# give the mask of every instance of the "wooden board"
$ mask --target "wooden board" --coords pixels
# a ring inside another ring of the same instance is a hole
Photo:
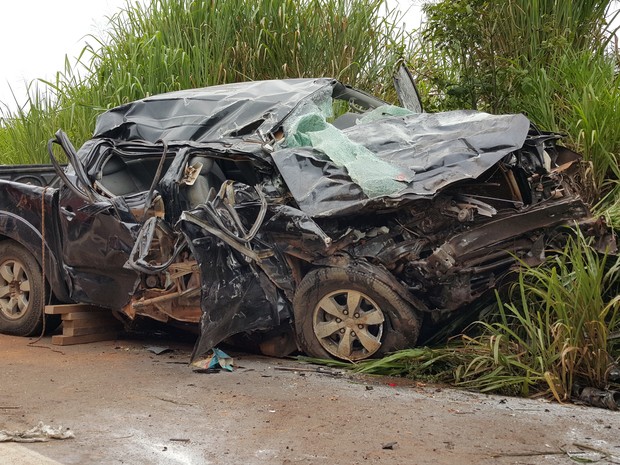
[[[97,327],[87,327],[67,328],[63,328],[63,332],[62,336],[81,336],[95,334],[102,334],[114,332],[118,332],[122,329],[120,323],[119,325],[113,326],[109,325],[104,327],[99,326]]]
[[[84,304],[66,304],[62,305],[49,305],[45,307],[45,314],[61,315],[63,334],[52,336],[52,344],[57,345],[68,345],[88,343],[98,341],[115,339],[122,329],[122,324],[114,316],[111,310],[92,305]]]
[[[118,331],[114,331],[110,332],[86,335],[70,336],[60,335],[56,335],[52,336],[52,344],[61,346],[87,343],[108,340],[112,340],[117,339]]]
[[[46,305],[44,309],[45,314],[49,314],[53,315],[58,314],[63,315],[68,313],[79,312],[108,312],[111,310],[87,304],[63,304],[61,305]]]
[[[111,321],[118,321],[112,314],[110,309],[105,312],[75,312],[67,313],[62,315],[62,321],[85,320],[95,320],[108,319]]]
[[[102,319],[97,319],[75,320],[63,320],[62,324],[63,326],[63,330],[69,328],[103,328],[107,326],[117,325],[121,323],[115,319],[111,319],[106,318]]]

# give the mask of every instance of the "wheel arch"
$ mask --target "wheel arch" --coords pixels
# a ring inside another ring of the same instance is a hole
[[[341,268],[349,268],[353,270],[374,276],[386,285],[390,287],[400,297],[420,313],[431,313],[432,311],[424,301],[413,294],[406,288],[387,270],[380,266],[374,265],[363,259],[356,259],[346,256],[336,256],[328,260],[316,262],[311,266],[304,269],[303,276],[296,283],[296,288],[298,287],[302,279],[311,272],[324,267]]]
[[[40,231],[30,223],[14,213],[4,211],[0,211],[0,241],[11,241],[21,246],[31,254],[42,269],[42,235]],[[45,241],[45,273],[46,281],[55,297],[59,300],[69,302],[70,300],[68,289],[61,274],[58,260],[48,241]]]

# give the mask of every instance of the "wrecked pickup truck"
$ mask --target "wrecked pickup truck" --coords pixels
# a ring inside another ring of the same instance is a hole
[[[194,357],[233,335],[247,334],[270,353],[282,355],[298,348],[312,356],[355,361],[415,345],[422,326],[440,323],[493,288],[519,260],[541,263],[546,247],[560,242],[568,225],[579,225],[585,230],[597,227],[567,174],[578,155],[557,144],[559,135],[537,131],[523,115],[493,115],[472,111],[423,114],[412,83],[400,79],[401,107],[393,106],[330,78],[246,82],[156,95],[109,110],[98,117],[94,136],[77,151],[61,130],[49,144],[50,157],[61,181],[59,187],[45,187],[0,180],[0,332],[29,336],[41,330],[45,302],[88,303],[108,308],[127,323],[147,318],[174,325],[200,327]],[[70,162],[64,169],[57,162],[58,144]]]

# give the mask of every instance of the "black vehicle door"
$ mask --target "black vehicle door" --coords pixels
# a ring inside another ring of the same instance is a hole
[[[131,251],[135,236],[140,226],[121,197],[109,199],[97,194],[92,187],[91,183],[72,146],[64,134],[59,132],[54,142],[62,146],[69,160],[70,168],[66,171],[61,169],[52,153],[50,144],[50,157],[64,183],[60,190],[59,196],[61,257],[67,274],[70,278],[70,290],[72,299],[78,302],[92,303],[112,308],[119,308],[128,302],[130,295],[134,288],[138,275],[135,271],[123,268]]]

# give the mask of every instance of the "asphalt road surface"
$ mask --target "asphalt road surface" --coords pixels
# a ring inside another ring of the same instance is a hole
[[[233,352],[235,367],[234,372],[194,373],[187,364],[192,347],[191,341],[134,338],[63,347],[52,346],[48,337],[29,347],[32,339],[0,336],[0,430],[25,431],[41,421],[46,425],[71,429],[76,438],[29,444],[0,442],[0,463],[13,465],[104,464],[275,464],[279,465],[342,464],[573,464],[587,459],[599,463],[620,463],[620,413],[587,407],[485,395],[398,379],[339,375],[340,371],[317,372],[316,367],[288,359],[278,359]],[[156,356],[145,348],[153,345],[169,347],[173,350]]]

